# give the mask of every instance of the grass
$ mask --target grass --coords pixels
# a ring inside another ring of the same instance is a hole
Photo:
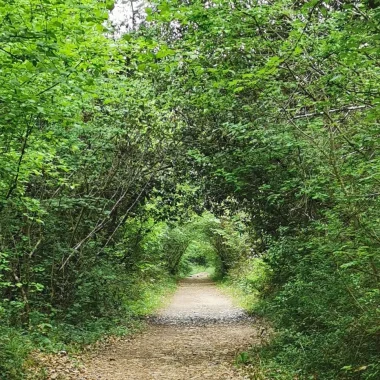
[[[140,299],[135,301],[130,307],[132,313],[139,317],[144,317],[152,313],[156,310],[164,306],[168,302],[170,301],[170,295],[173,294],[176,289],[176,281],[172,278],[168,278],[163,282],[159,282],[156,284],[145,287],[143,287],[143,291]]]
[[[233,300],[235,304],[243,309],[250,314],[253,314],[258,303],[258,292],[245,292],[239,285],[229,279],[225,279],[217,282],[218,286],[222,291],[224,293],[230,296]]]
[[[215,274],[215,269],[214,267],[194,265],[192,266],[190,272],[185,276],[189,276],[194,275],[200,273],[208,273],[212,279]]]
[[[67,321],[52,320],[47,323],[40,323],[26,330],[19,328],[13,328],[0,325],[0,379],[13,380],[22,380],[32,378],[43,379],[44,375],[36,375],[36,372],[43,374],[43,368],[36,368],[36,364],[33,358],[33,353],[40,352],[47,357],[51,354],[63,350],[70,354],[80,353],[88,346],[111,337],[130,335],[144,328],[144,318],[170,301],[170,295],[176,290],[176,282],[173,278],[166,276],[157,281],[143,281],[137,285],[139,291],[134,293],[118,315],[87,318],[80,323],[74,324]],[[50,361],[42,359],[42,363]]]

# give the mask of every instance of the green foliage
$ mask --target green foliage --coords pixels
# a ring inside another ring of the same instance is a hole
[[[244,224],[245,220],[245,214],[238,214],[233,217],[223,216],[218,227],[217,225],[212,231],[212,241],[217,253],[216,271],[215,276],[217,278],[222,278],[230,271],[234,269],[243,261],[251,255],[251,239]]]
[[[219,225],[219,221],[209,213],[205,213],[200,217],[194,217],[191,222],[184,225],[183,228],[187,233],[189,237],[189,242],[185,251],[184,252],[180,262],[179,273],[183,276],[189,275],[201,272],[208,272],[213,275],[215,266],[217,265],[220,259],[219,258],[211,237],[213,235],[215,226]]]
[[[312,371],[323,373],[326,378],[343,378],[350,375],[365,378],[376,378],[379,368],[377,347],[378,341],[377,316],[370,305],[379,302],[378,293],[367,289],[369,281],[352,269],[342,269],[335,257],[331,253],[332,243],[315,239],[311,243],[305,236],[304,251],[292,252],[292,262],[285,268],[278,268],[287,278],[280,290],[270,295],[270,301],[263,302],[261,306],[264,312],[277,324],[283,327],[273,346],[277,363],[293,363],[292,367],[304,376]],[[271,249],[270,255],[285,254],[290,246],[294,246],[294,241],[284,239],[281,243]],[[302,241],[297,240],[297,246],[301,247]],[[274,278],[279,278],[275,271]]]
[[[223,214],[223,202],[228,202],[228,210],[245,210],[249,237],[246,243],[227,227],[218,233],[216,248],[221,259],[219,272],[232,274],[239,262],[250,268],[249,255],[260,257],[266,275],[248,270],[236,281],[242,290],[262,295],[262,312],[273,321],[283,339],[272,352],[272,363],[289,370],[289,376],[333,378],[378,378],[379,337],[378,333],[379,257],[379,129],[379,41],[375,37],[379,28],[379,7],[373,2],[348,4],[336,1],[322,2],[294,2],[280,0],[271,2],[252,4],[221,1],[209,6],[197,1],[190,4],[170,2],[166,5],[170,12],[162,12],[159,1],[151,10],[149,16],[157,44],[167,44],[173,52],[158,60],[155,76],[165,83],[160,93],[185,125],[182,132],[186,155],[182,160],[183,166],[191,165],[195,179],[202,188],[208,207],[218,214]]]
[[[3,326],[11,326],[0,337],[25,331],[43,347],[75,340],[76,330],[81,343],[96,338],[115,321],[127,320],[149,311],[151,289],[171,276],[188,273],[194,265],[214,266],[219,277],[228,275],[235,287],[261,301],[258,309],[274,323],[279,335],[263,354],[262,365],[276,378],[302,377],[375,379],[379,374],[379,254],[380,242],[379,73],[379,7],[377,2],[305,1],[232,2],[223,0],[208,4],[201,2],[156,1],[149,5],[146,21],[117,40],[109,38],[113,32],[106,20],[113,1],[0,0],[1,41],[0,54],[0,257],[0,319]],[[17,378],[24,352],[6,340],[1,364],[5,375]],[[57,331],[59,323],[68,334]]]
[[[25,360],[26,360],[31,350],[32,345],[28,338],[19,331],[15,329],[3,326],[0,326],[0,377],[3,379],[12,379],[19,380],[24,379]]]
[[[260,297],[270,289],[272,285],[272,275],[273,271],[269,265],[261,258],[250,258],[246,259],[242,259],[233,269],[229,270],[228,275],[224,277],[221,284],[223,289],[224,289],[233,296],[244,309],[251,313],[257,313]]]

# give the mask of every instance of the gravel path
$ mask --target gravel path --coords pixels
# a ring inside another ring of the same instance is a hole
[[[235,368],[234,363],[237,354],[259,341],[257,330],[244,312],[233,305],[232,301],[218,290],[214,283],[207,278],[205,274],[200,274],[182,281],[169,306],[159,312],[152,318],[148,327],[144,332],[133,337],[117,343],[100,353],[87,364],[90,373],[95,379],[104,380],[174,380],[211,379],[216,380],[249,379]]]
[[[243,310],[233,305],[232,300],[222,294],[212,281],[208,278],[207,273],[201,273],[183,280],[174,296],[170,305],[159,312],[156,316],[152,317],[152,322],[157,324],[174,325],[193,324],[200,325],[216,323],[235,323],[238,321],[246,320],[249,318]]]

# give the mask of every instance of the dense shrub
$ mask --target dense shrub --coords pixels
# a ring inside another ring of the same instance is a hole
[[[25,362],[32,348],[32,344],[25,334],[16,329],[3,326],[0,325],[0,378],[4,379],[21,380],[25,379]]]

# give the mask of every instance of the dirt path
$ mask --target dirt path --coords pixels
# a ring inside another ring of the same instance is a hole
[[[127,340],[118,343],[106,351],[100,353],[88,363],[89,372],[95,379],[108,380],[151,380],[156,379],[169,380],[212,379],[219,380],[248,379],[234,367],[234,361],[238,353],[246,349],[257,340],[257,331],[242,310],[234,306],[231,300],[220,292],[214,284],[203,273],[183,281],[174,296],[170,305],[153,317],[149,326],[143,333]]]

